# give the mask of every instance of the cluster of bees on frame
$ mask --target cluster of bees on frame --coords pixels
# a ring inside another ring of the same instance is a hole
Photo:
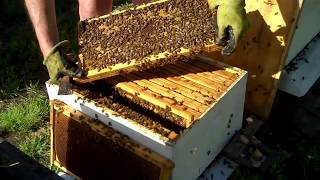
[[[176,57],[179,53],[182,47],[188,49],[192,49],[199,52],[207,43],[212,42],[214,34],[213,21],[214,20],[212,11],[208,7],[207,0],[171,0],[169,1],[153,5],[137,10],[129,10],[123,13],[110,16],[106,18],[83,22],[83,29],[79,34],[79,41],[80,48],[79,53],[83,55],[85,69],[88,70],[98,69],[99,70],[107,68],[111,69],[113,65],[120,63],[131,63],[131,60],[141,61],[144,64],[149,64],[150,60],[147,58],[152,55],[156,56],[160,53],[164,53],[165,57],[170,56]],[[174,57],[170,60],[174,61]]]

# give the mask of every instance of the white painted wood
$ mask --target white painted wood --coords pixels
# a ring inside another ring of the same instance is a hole
[[[320,32],[297,57],[283,70],[280,81],[279,89],[283,91],[298,97],[304,96],[320,76]],[[292,67],[296,67],[293,71]]]
[[[70,95],[58,95],[58,86],[56,85],[46,83],[46,85],[50,100],[58,100],[63,102],[72,108],[81,112],[94,119],[98,120],[110,127],[129,137],[139,143],[147,147],[161,155],[166,158],[172,160],[172,146],[170,142],[166,141],[166,138],[158,134],[153,133],[153,132],[137,123],[132,123],[134,121],[123,118],[119,116],[118,117],[111,114],[107,116],[104,111],[103,113],[101,108],[96,106],[92,103],[85,101],[81,100],[77,100],[78,97],[74,94]],[[109,126],[109,121],[113,125]],[[95,118],[97,114],[98,118]]]
[[[319,21],[320,13],[320,1],[318,0],[303,0],[302,7],[299,19],[297,24],[297,28],[295,32],[289,49],[287,58],[285,64],[286,65],[290,63],[293,59],[312,39],[319,31],[320,33],[320,25]]]
[[[236,72],[240,75],[238,79],[234,81],[234,83],[201,118],[198,122],[194,123],[190,128],[186,130],[173,142],[169,143],[167,138],[152,132],[144,127],[132,121],[119,116],[118,117],[111,114],[107,116],[102,112],[102,108],[96,106],[92,103],[81,100],[77,100],[77,95],[58,95],[58,86],[47,84],[47,91],[51,100],[57,99],[65,103],[74,109],[82,112],[90,117],[98,120],[107,125],[110,121],[113,125],[109,127],[114,129],[149,148],[153,151],[172,161],[175,166],[172,173],[172,180],[181,180],[196,179],[210,164],[227,143],[235,132],[241,128],[244,105],[246,84],[247,76],[247,72],[206,58],[201,58],[206,61],[211,61],[218,66],[225,67],[227,71]]]
[[[233,172],[238,166],[236,163],[223,156],[220,155],[215,159],[213,163],[211,163],[209,167],[203,172],[197,180],[227,180]]]
[[[226,93],[210,110],[203,118],[192,126],[177,142],[173,150],[173,159],[175,163],[175,167],[173,171],[173,179],[178,179],[189,180],[195,179],[201,175],[201,174],[221,151],[226,144],[234,134],[236,131],[241,129],[244,105],[245,93],[247,77],[245,73]]]

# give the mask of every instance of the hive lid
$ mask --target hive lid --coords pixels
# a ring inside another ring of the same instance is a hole
[[[214,44],[214,12],[210,10],[208,5],[207,0],[172,0],[162,0],[156,2],[121,11],[117,11],[107,15],[82,21],[79,30],[79,57],[82,68],[87,71],[87,76],[83,79],[77,80],[80,82],[87,82],[100,79],[118,74],[122,72],[129,72],[167,64],[192,55],[198,53],[202,50],[209,51],[219,50],[219,47]]]

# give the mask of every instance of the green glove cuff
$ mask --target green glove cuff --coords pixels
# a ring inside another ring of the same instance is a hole
[[[232,6],[238,6],[242,4],[245,4],[245,0],[220,0],[221,2],[221,4]]]
[[[69,46],[70,44],[71,43],[67,40],[64,40],[60,42],[55,45],[50,51],[46,57],[43,62],[44,65],[46,65],[46,64],[50,58],[50,56],[54,54],[58,51],[59,51],[60,48],[65,48]]]
[[[245,0],[208,0],[208,2],[210,9],[214,9],[218,7],[217,6],[221,5],[230,6],[237,6],[242,5],[244,8],[245,4]]]

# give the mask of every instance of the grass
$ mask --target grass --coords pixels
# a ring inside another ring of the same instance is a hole
[[[38,84],[31,84],[23,90],[25,91],[20,90],[20,94],[15,98],[10,100],[9,104],[4,105],[4,110],[0,112],[0,124],[1,130],[0,134],[6,136],[8,141],[12,143],[25,153],[42,164],[49,167],[50,145],[50,132],[48,122],[48,114],[49,112],[48,99],[44,91],[40,89]]]
[[[49,128],[40,128],[39,130],[31,134],[27,137],[25,141],[18,145],[19,149],[28,155],[42,164],[48,167],[49,166],[50,148],[50,132]]]
[[[14,101],[10,103],[6,109],[0,113],[0,125],[4,131],[13,132],[26,132],[39,128],[43,123],[43,119],[47,118],[49,110],[47,96],[33,85],[27,88],[26,95],[21,97],[18,101]]]

